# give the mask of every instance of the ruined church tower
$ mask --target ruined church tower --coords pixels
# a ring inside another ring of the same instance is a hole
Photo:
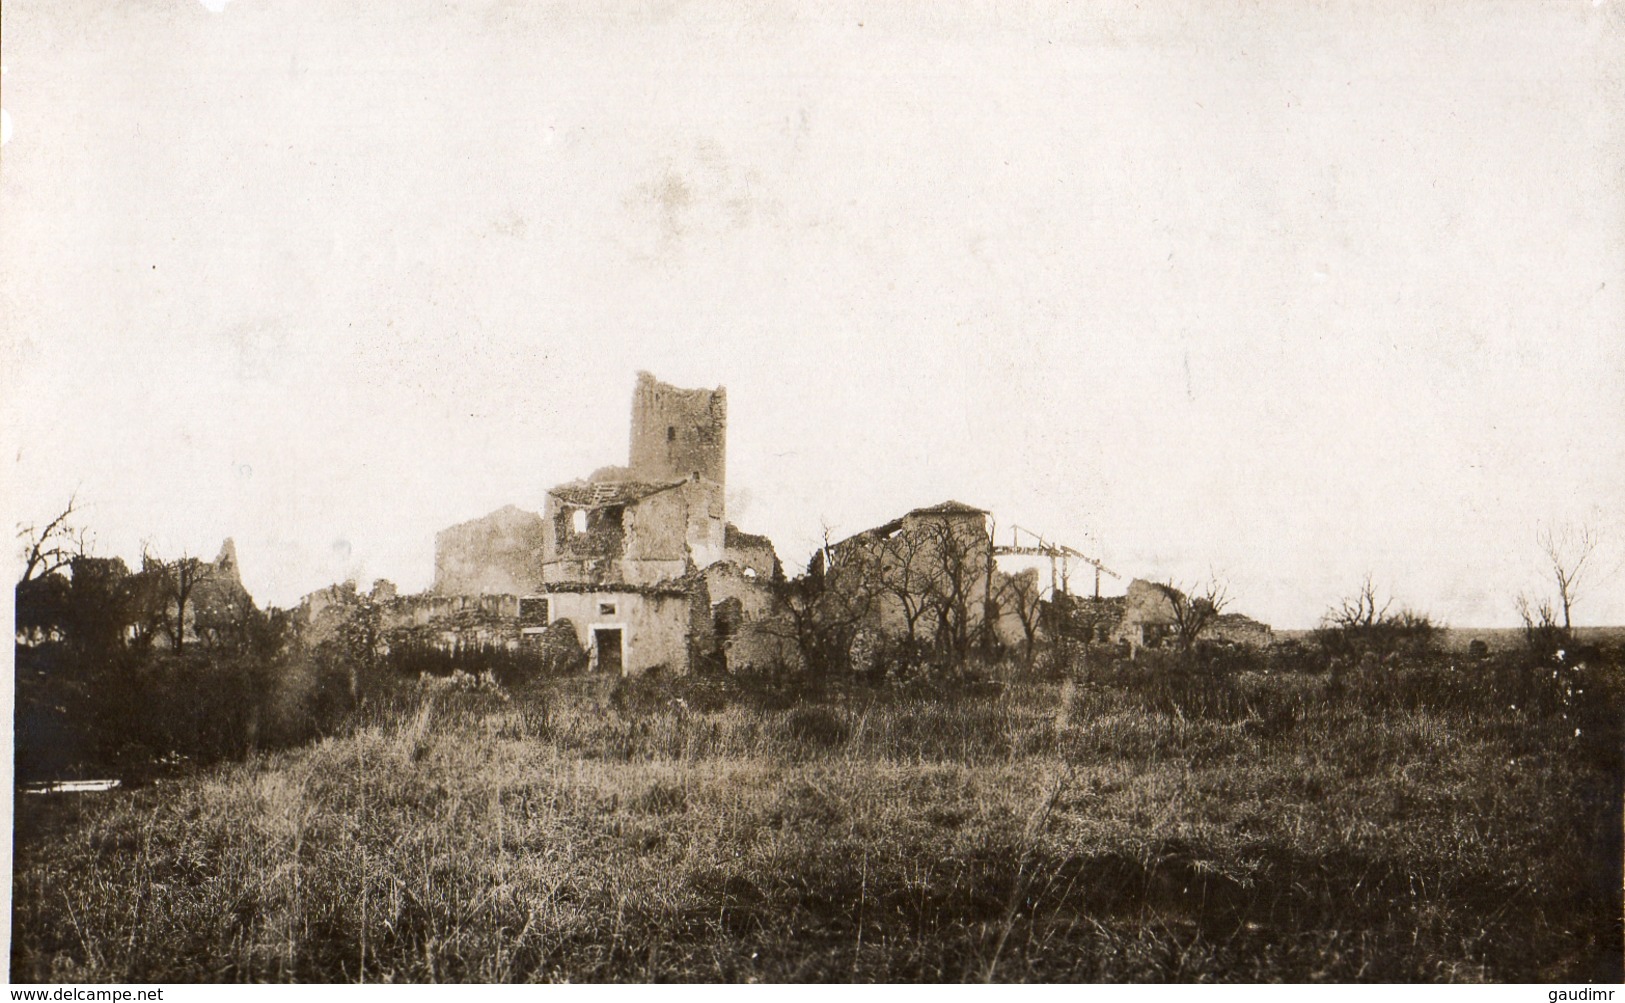
[[[647,372],[640,372],[633,397],[630,454],[632,477],[652,481],[699,478],[720,486],[725,484],[726,389],[683,389],[659,381]]]

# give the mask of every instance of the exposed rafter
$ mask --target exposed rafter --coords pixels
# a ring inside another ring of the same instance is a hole
[[[1059,581],[1059,592],[1068,592],[1068,562],[1074,558],[1095,568],[1095,596],[1100,595],[1100,575],[1104,573],[1120,580],[1121,576],[1093,557],[1067,545],[1048,540],[1041,535],[1019,526],[1011,526],[1011,543],[1007,546],[993,545],[992,552],[994,556],[1032,556],[1049,558],[1051,565],[1051,592],[1056,591]],[[1024,534],[1033,541],[1024,545],[1020,540],[1020,534]],[[1057,564],[1059,564],[1059,578],[1057,578]]]

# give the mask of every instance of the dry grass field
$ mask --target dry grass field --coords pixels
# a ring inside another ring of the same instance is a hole
[[[951,683],[554,679],[504,691],[409,684],[363,708],[341,735],[109,794],[18,796],[12,977],[20,981],[455,980],[1113,980],[1554,981],[1621,977],[1619,662],[1549,673],[1502,659],[1470,664],[1441,659],[1338,676],[1252,669],[1193,672],[1153,661],[1100,666],[1062,678],[1006,677]]]

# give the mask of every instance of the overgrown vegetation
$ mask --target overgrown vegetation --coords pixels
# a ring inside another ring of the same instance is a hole
[[[1615,649],[1581,665],[1538,664],[1517,653],[1470,663],[1441,655],[1351,667],[1343,676],[1212,661],[1202,671],[1178,652],[984,673],[981,679],[877,683],[822,676],[616,680],[575,676],[496,687],[388,679],[351,710],[340,733],[299,750],[265,753],[132,792],[19,799],[12,977],[23,980],[979,980],[1618,980],[1621,654]]]
[[[133,572],[120,560],[79,555],[17,584],[15,760],[19,784],[108,775],[133,784],[189,766],[241,758],[255,751],[291,747],[343,730],[363,704],[393,695],[404,681],[433,677],[489,677],[502,686],[581,671],[587,659],[568,620],[555,621],[534,643],[517,648],[490,643],[443,647],[406,640],[389,646],[380,632],[377,606],[365,600],[347,604],[333,629],[313,639],[295,614],[280,610],[260,611],[242,594],[214,594],[211,602],[187,613],[211,567],[190,558],[171,563],[147,556],[142,571]]]

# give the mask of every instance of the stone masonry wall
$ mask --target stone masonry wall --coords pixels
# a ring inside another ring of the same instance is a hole
[[[542,516],[510,505],[486,516],[447,528],[436,535],[434,592],[444,595],[477,595],[485,593],[521,594],[531,590],[541,581],[541,566],[546,526]]]
[[[660,382],[647,372],[639,374],[633,400],[630,451],[630,462],[635,478],[656,480],[698,477],[719,484],[725,484],[726,390],[684,389]]]

